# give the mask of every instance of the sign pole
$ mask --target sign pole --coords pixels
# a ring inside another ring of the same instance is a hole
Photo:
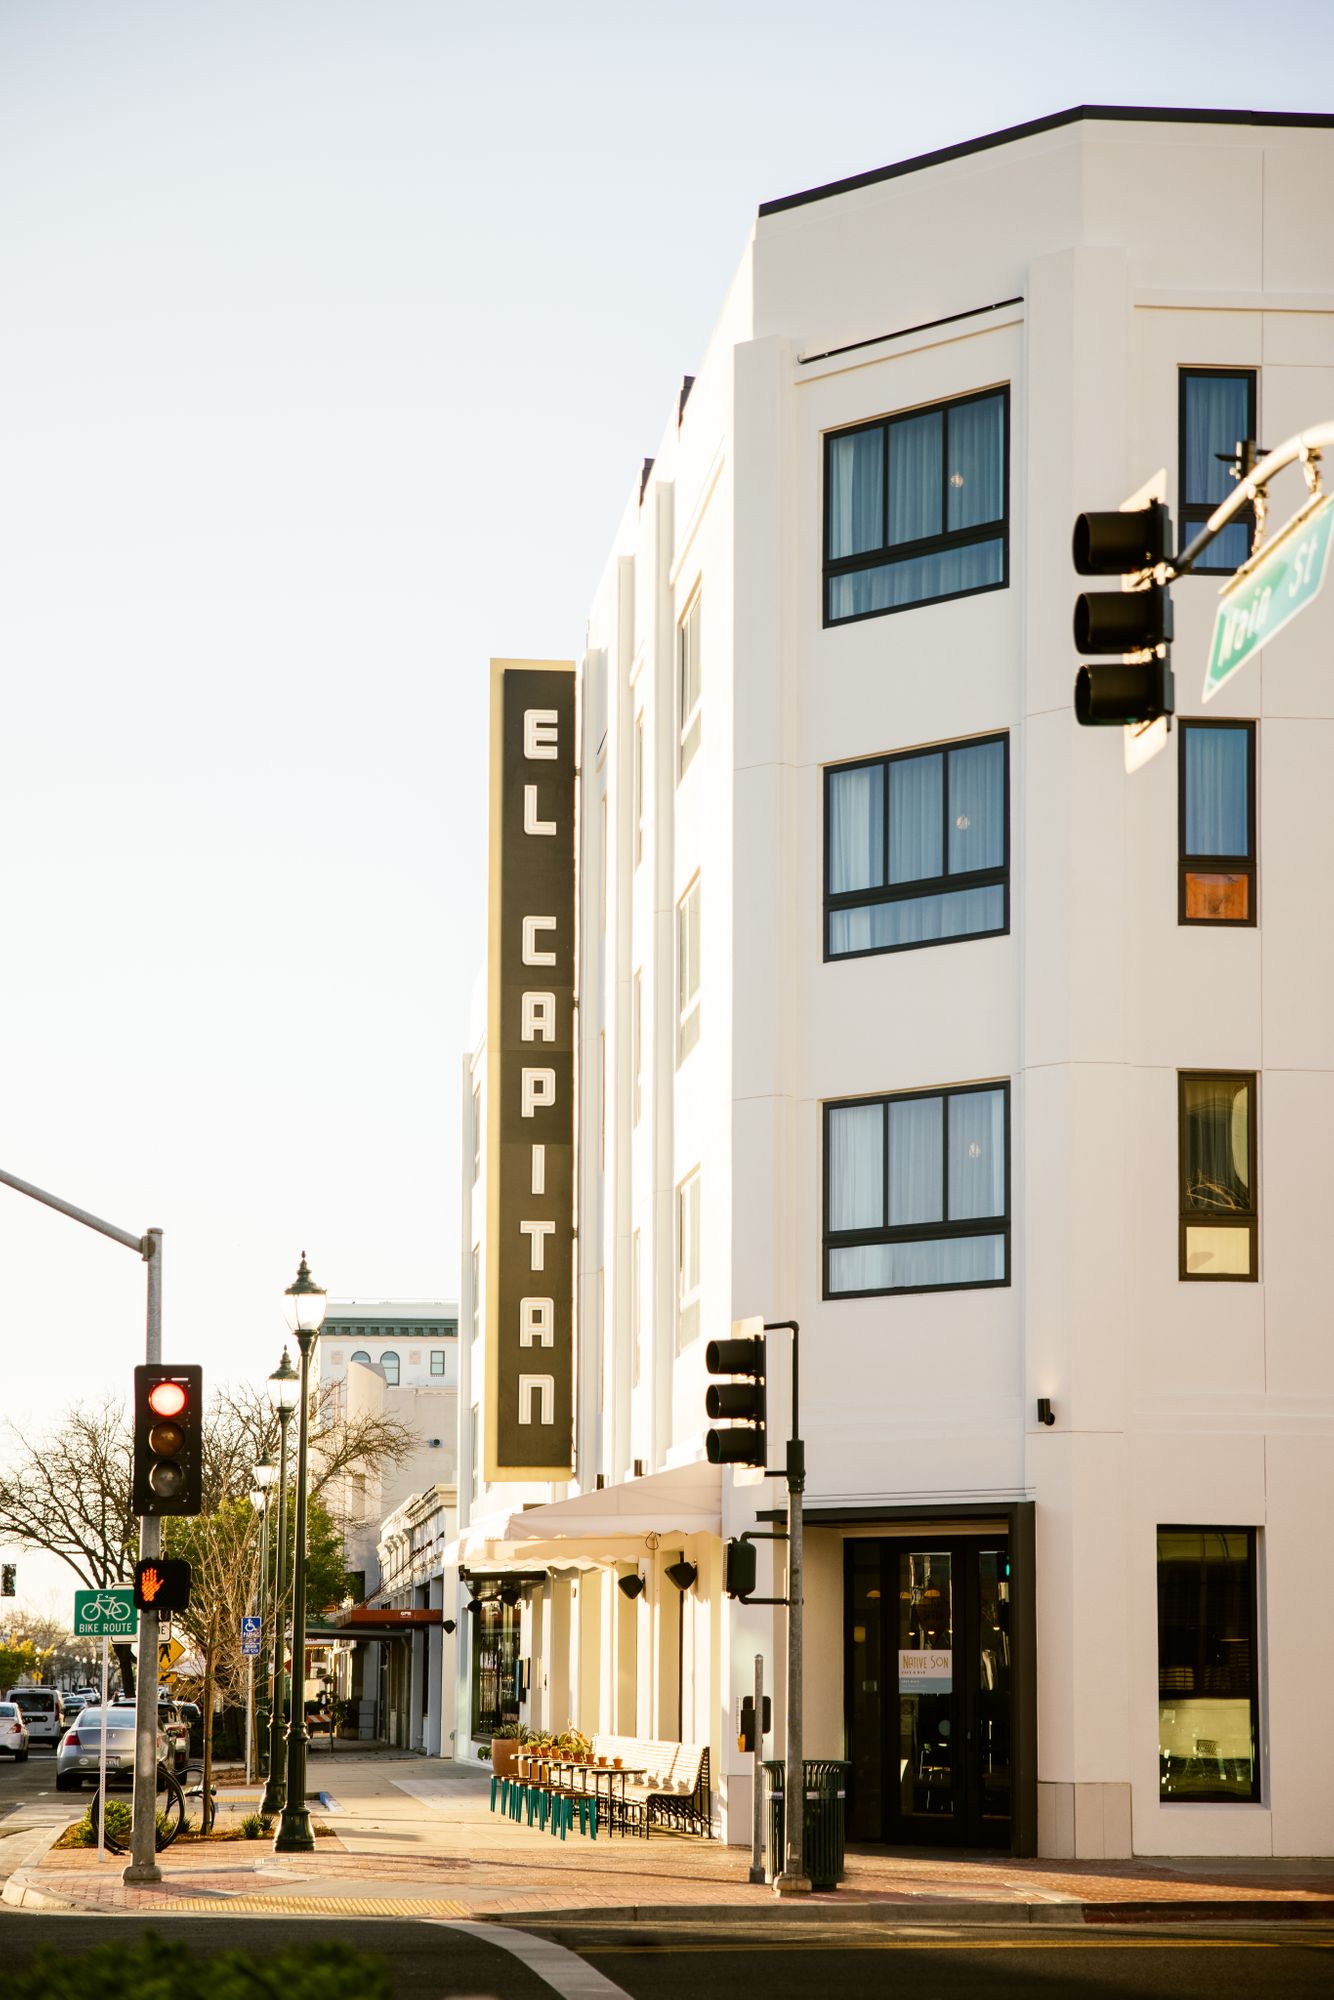
[[[107,1713],[109,1693],[109,1639],[104,1636],[101,1642],[101,1715],[99,1769],[99,1790],[98,1859],[99,1865],[106,1860],[105,1841],[105,1821],[107,1778]]]
[[[755,1734],[752,1755],[752,1853],[748,1880],[753,1884],[762,1884],[765,1879],[763,1844],[763,1749],[764,1665],[763,1655],[755,1655],[754,1665]]]

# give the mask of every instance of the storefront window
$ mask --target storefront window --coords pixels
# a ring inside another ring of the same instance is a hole
[[[517,1606],[504,1603],[497,1595],[478,1599],[478,1609],[469,1616],[473,1629],[472,1654],[472,1736],[479,1741],[489,1740],[503,1724],[518,1721],[518,1670],[520,1635],[520,1614]]]
[[[1160,1795],[1164,1801],[1247,1801],[1259,1798],[1256,1648],[1255,1535],[1251,1528],[1160,1528],[1157,1539]]]

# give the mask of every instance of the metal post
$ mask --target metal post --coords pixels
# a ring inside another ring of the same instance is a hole
[[[99,1792],[98,1859],[99,1865],[106,1860],[105,1839],[105,1810],[107,1795],[107,1740],[109,1684],[109,1640],[104,1636],[102,1640],[101,1683],[101,1716],[99,1766]]]
[[[277,1542],[275,1570],[274,1623],[270,1708],[268,1773],[260,1810],[267,1817],[282,1811],[286,1795],[282,1764],[282,1662],[286,1581],[285,1571],[286,1523],[288,1410],[280,1410],[280,1464],[279,1468]]]
[[[146,1608],[140,1612],[136,1677],[136,1731],[130,1862],[122,1873],[127,1884],[156,1883],[162,1876],[156,1862],[156,1809],[159,1663],[159,1614]],[[144,1240],[148,1282],[146,1361],[151,1365],[162,1360],[162,1231],[150,1228]],[[145,1560],[161,1554],[161,1523],[151,1515],[140,1520],[140,1556]]]
[[[763,1855],[763,1709],[764,1694],[763,1655],[756,1655],[754,1663],[754,1687],[755,1721],[752,1760],[753,1799],[752,1804],[752,1853],[748,1879],[752,1883],[763,1883],[765,1879]]]
[[[295,1528],[293,1558],[292,1689],[287,1737],[287,1793],[274,1843],[274,1852],[313,1852],[315,1844],[309,1813],[305,1805],[307,1736],[304,1696],[304,1670],[306,1591],[308,1396],[309,1358],[317,1334],[301,1330],[296,1333],[300,1350],[300,1391]]]
[[[268,1531],[269,1489],[265,1489],[261,1518],[260,1555],[260,1578],[258,1598],[258,1611],[260,1623],[259,1646],[261,1660],[263,1655],[267,1602],[268,1570]],[[262,1668],[258,1677],[259,1685],[256,1689],[256,1667],[253,1659],[251,1665],[251,1701],[255,1727],[255,1776],[267,1775],[266,1750],[266,1730],[261,1724]],[[249,1778],[249,1762],[246,1773]]]
[[[792,1330],[792,1434],[786,1445],[786,1466],[788,1493],[788,1601],[787,1743],[785,1783],[785,1856],[782,1872],[775,1877],[773,1888],[780,1895],[810,1893],[811,1881],[804,1873],[803,1850],[805,1793],[803,1756],[802,1535],[802,1498],[805,1480],[804,1445],[799,1434],[798,1326],[794,1321],[782,1323]]]

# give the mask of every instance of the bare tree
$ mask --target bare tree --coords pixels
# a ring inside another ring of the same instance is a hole
[[[131,1508],[132,1439],[122,1406],[110,1399],[96,1408],[76,1404],[46,1436],[30,1437],[11,1421],[5,1424],[8,1466],[0,1466],[0,1540],[58,1555],[87,1587],[98,1588],[123,1580],[128,1555],[137,1540],[137,1524]]]

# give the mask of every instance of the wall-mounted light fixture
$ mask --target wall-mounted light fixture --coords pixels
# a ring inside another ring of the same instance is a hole
[[[456,1629],[456,1621],[448,1618],[443,1621],[442,1629],[447,1634],[453,1634]]]
[[[664,1574],[682,1592],[692,1587],[697,1578],[698,1570],[696,1565],[683,1557],[666,1568]]]
[[[633,1600],[643,1593],[645,1586],[645,1580],[640,1574],[636,1573],[617,1578],[617,1587],[627,1599]]]
[[[1041,1397],[1037,1401],[1037,1414],[1039,1423],[1045,1426],[1051,1426],[1055,1424],[1055,1417],[1051,1398]]]

